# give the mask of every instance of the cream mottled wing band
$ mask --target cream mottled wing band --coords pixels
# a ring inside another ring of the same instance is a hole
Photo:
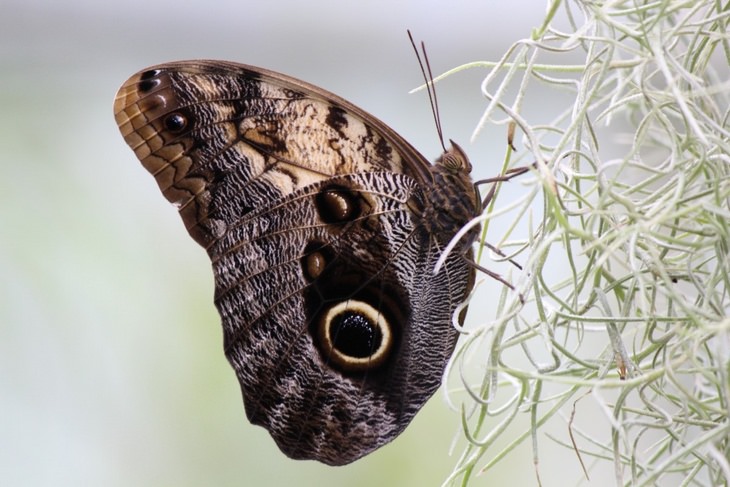
[[[246,66],[219,62],[199,61],[153,67],[130,78],[119,91],[115,103],[115,115],[122,134],[143,164],[155,177],[165,197],[180,208],[186,226],[194,238],[205,247],[220,234],[220,227],[227,223],[221,214],[209,215],[207,187],[222,172],[239,171],[237,183],[243,184],[258,179],[276,189],[282,195],[332,176],[367,171],[403,172],[417,179],[431,177],[421,155],[385,125],[333,94],[291,78]],[[211,218],[210,228],[200,228],[199,223]],[[240,217],[240,211],[227,216],[233,219]],[[255,201],[240,209],[248,211]]]

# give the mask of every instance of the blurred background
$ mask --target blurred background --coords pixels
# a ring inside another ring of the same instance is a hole
[[[245,418],[238,383],[223,354],[219,319],[213,305],[213,280],[207,255],[186,233],[178,216],[125,144],[114,123],[112,104],[117,87],[136,71],[155,63],[192,58],[227,59],[287,73],[337,93],[387,122],[431,159],[441,153],[425,93],[406,94],[423,81],[405,29],[426,42],[435,75],[469,61],[497,61],[508,46],[539,24],[544,12],[541,2],[453,2],[384,0],[353,2],[127,0],[117,2],[4,0],[0,8],[0,461],[1,485],[133,485],[137,486],[250,485],[439,485],[449,473],[461,448],[450,454],[451,441],[460,436],[460,419],[438,393],[399,439],[353,465],[336,468],[284,458],[264,429],[250,425]],[[477,180],[498,173],[505,150],[505,127],[488,127],[472,144],[468,141],[485,105],[478,86],[486,71],[471,69],[438,84],[445,136],[460,142],[471,156]],[[520,456],[513,455],[483,477],[488,485],[535,483],[529,448]],[[533,110],[552,111],[551,100],[543,100]],[[486,321],[479,308],[471,309],[470,320]]]

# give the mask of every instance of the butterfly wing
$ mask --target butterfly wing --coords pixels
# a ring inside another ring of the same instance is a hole
[[[375,118],[335,95],[284,75],[232,63],[195,61],[160,65],[136,74],[121,87],[115,102],[115,115],[124,138],[156,180],[166,198],[178,207],[189,234],[206,249],[212,261],[216,285],[215,301],[223,322],[225,352],[241,383],[247,415],[252,423],[266,427],[280,447],[289,457],[314,459],[333,465],[350,463],[396,437],[436,389],[457,337],[450,318],[473,284],[473,272],[464,259],[453,255],[438,276],[432,273],[442,245],[420,221],[425,189],[434,180],[428,162],[396,133]]]
[[[118,92],[115,103],[115,116],[123,136],[147,169],[154,175],[165,197],[180,208],[183,219],[192,236],[203,246],[219,236],[227,221],[235,221],[258,205],[269,202],[255,199],[256,191],[240,191],[242,186],[256,181],[283,194],[339,174],[374,171],[404,172],[417,179],[429,179],[428,162],[411,146],[384,124],[346,101],[314,86],[276,73],[238,64],[209,61],[193,61],[167,64],[150,68],[130,78]],[[212,218],[207,215],[212,201],[206,200],[211,184],[215,185],[227,211],[221,211]]]

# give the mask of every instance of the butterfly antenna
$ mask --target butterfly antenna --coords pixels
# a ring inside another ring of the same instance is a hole
[[[413,47],[415,53],[424,79],[426,84],[429,99],[439,139],[439,140],[445,153],[446,149],[444,142],[442,128],[440,119],[440,115],[432,73],[425,47],[425,44],[422,40],[421,45],[422,58],[411,32],[407,30],[409,38]]]

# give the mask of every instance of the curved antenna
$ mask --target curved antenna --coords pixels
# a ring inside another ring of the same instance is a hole
[[[410,30],[407,30],[407,32],[415,53],[425,82],[439,140],[444,152],[447,152],[444,141],[437,98],[431,69],[425,47],[425,43],[421,40],[421,51],[420,53]]]

